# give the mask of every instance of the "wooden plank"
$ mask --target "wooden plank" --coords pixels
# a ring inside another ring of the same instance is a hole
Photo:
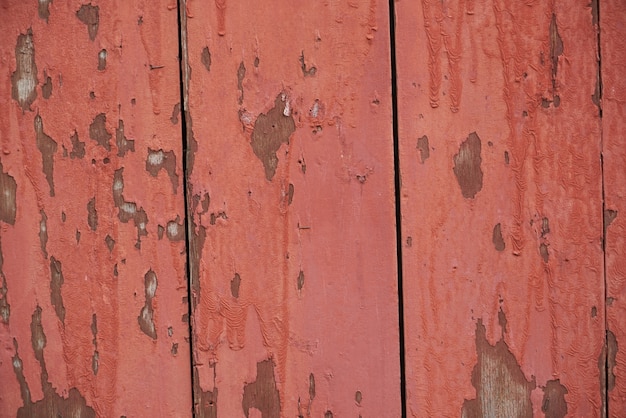
[[[623,17],[626,12],[626,6],[623,2],[610,0],[599,1],[601,50],[603,165],[605,203],[604,212],[607,292],[607,352],[606,389],[608,397],[608,417],[622,417],[626,412],[626,355],[623,348],[626,344],[626,262],[626,244],[625,240],[626,222],[624,215],[626,211],[626,186],[624,182],[624,172],[626,160],[626,107],[626,83],[623,76],[626,66],[626,51],[623,40],[626,36]]]
[[[425,0],[420,2],[396,2],[397,37],[402,226],[408,415],[413,416],[599,416],[601,410],[602,350],[605,332],[602,239],[602,205],[599,114],[597,104],[597,41],[592,10],[588,1],[521,2],[513,0],[495,0],[491,2]]]
[[[1,273],[0,310],[0,416],[169,416],[189,416],[191,412],[191,379],[190,375],[186,295],[181,157],[182,143],[178,104],[180,100],[177,23],[177,14],[168,1],[51,2],[6,1],[0,3],[0,23],[3,33],[0,49],[0,208]]]
[[[182,44],[189,61],[188,157],[192,287],[194,294],[193,333],[196,413],[208,417],[400,416],[399,361],[393,158],[388,11],[386,2],[370,0],[311,2],[277,1],[221,1],[185,3],[187,40]]]

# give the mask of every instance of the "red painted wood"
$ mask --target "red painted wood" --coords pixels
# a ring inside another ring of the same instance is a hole
[[[408,416],[599,416],[602,407],[601,382],[603,377],[602,350],[605,335],[602,236],[602,206],[599,111],[594,101],[598,68],[596,29],[589,1],[524,2],[503,0],[488,2],[396,1],[400,147],[407,389]]]
[[[0,25],[3,34],[0,43],[0,237],[1,252],[0,331],[0,416],[97,416],[102,417],[191,416],[188,323],[182,319],[187,311],[184,242],[168,222],[177,220],[183,231],[184,206],[182,186],[180,117],[173,110],[180,101],[177,24],[177,14],[168,1],[153,2],[121,1],[99,2],[38,2],[4,1],[0,4]],[[159,237],[159,225],[165,228],[165,236]]]
[[[196,397],[198,416],[244,417],[343,416],[400,416],[400,397],[391,97],[387,3],[374,0],[343,2],[309,2],[275,1],[269,6],[258,1],[223,1],[186,3],[189,65],[190,154],[188,160],[192,239],[191,252],[195,303],[193,326],[194,356],[196,364]]]
[[[607,369],[608,415],[612,417],[622,417],[626,412],[626,357],[624,350],[626,343],[626,263],[624,259],[626,252],[626,243],[624,239],[626,228],[624,216],[626,212],[626,189],[624,181],[624,174],[626,158],[626,119],[626,83],[623,76],[626,65],[626,51],[623,40],[626,35],[623,16],[626,11],[626,5],[619,1],[602,0],[600,4],[601,52],[603,93],[602,100],[603,171],[604,175],[606,244],[607,314],[608,339],[607,344]]]

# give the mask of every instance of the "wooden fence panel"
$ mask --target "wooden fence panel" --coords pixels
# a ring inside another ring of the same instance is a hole
[[[486,2],[425,0],[396,2],[396,41],[398,81],[404,295],[404,310],[408,416],[508,416],[599,416],[602,408],[601,384],[604,374],[602,351],[605,331],[602,238],[602,206],[596,15],[589,1],[522,2],[515,0],[496,0]]]
[[[626,83],[624,76],[626,69],[626,47],[624,43],[626,32],[624,21],[626,14],[626,6],[623,1],[601,0],[599,9],[601,17],[600,24],[601,31],[602,105],[603,164],[605,203],[604,207],[607,285],[607,352],[606,388],[608,396],[608,417],[623,417],[626,412],[626,356],[624,349],[626,341],[626,221],[623,217],[626,212],[626,185],[625,181],[626,159]]]
[[[170,1],[109,1],[105,2],[23,1],[0,1],[0,191],[0,417],[73,416],[92,417],[191,416],[191,385],[186,297],[181,123],[178,111],[180,102],[177,12]]]
[[[196,412],[200,417],[400,416],[399,352],[392,127],[388,11],[386,2],[359,0],[349,2],[239,1],[220,0],[213,2],[186,2],[184,54],[188,56],[189,111],[187,124],[191,258]]]

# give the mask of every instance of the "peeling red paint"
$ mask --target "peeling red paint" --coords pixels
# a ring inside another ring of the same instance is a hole
[[[153,178],[145,169],[146,149],[173,151],[181,168],[182,140],[180,125],[173,125],[168,114],[154,112],[155,108],[172,109],[180,101],[177,12],[168,10],[169,1],[150,2],[127,1],[65,3],[54,1],[26,2],[9,0],[0,5],[0,26],[7,35],[0,44],[0,71],[6,94],[0,98],[0,229],[2,258],[0,276],[0,416],[96,416],[100,417],[141,416],[190,416],[191,406],[188,326],[180,321],[186,311],[185,240],[158,240],[156,225],[176,220],[183,230],[184,202],[181,193],[173,194],[170,179]],[[158,278],[158,289],[152,301],[153,320],[157,341],[145,335],[137,321],[146,301],[144,276],[151,268]],[[32,348],[30,322],[35,322],[36,339],[45,334],[45,349]],[[123,168],[123,191],[116,195],[112,190],[116,171]],[[134,203],[137,215],[126,218],[126,212]],[[146,63],[164,67],[150,70]],[[135,248],[140,233],[141,248]],[[167,337],[168,326],[175,332]],[[41,314],[32,321],[36,309]]]
[[[506,343],[503,339],[506,326],[506,320],[504,315],[500,310],[499,314],[502,337],[492,346],[486,338],[486,328],[481,319],[477,320],[476,331],[476,341],[477,363],[472,372],[472,384],[476,390],[476,399],[465,401],[463,405],[461,416],[469,418],[492,417],[533,417],[533,411],[530,394],[536,385],[534,381],[528,381],[524,375],[516,358],[510,351]]]
[[[544,395],[541,408],[544,413],[546,418],[564,418],[567,414],[567,403],[564,396],[568,394],[568,389],[559,383],[561,382],[557,379],[548,381],[543,389]]]
[[[244,385],[242,407],[246,418],[250,417],[250,410],[253,408],[261,412],[261,418],[278,418],[281,416],[280,409],[280,399],[276,384],[274,370],[274,365],[271,359],[257,363],[257,371],[255,381]]]
[[[42,310],[38,305],[33,315],[30,329],[31,333],[32,346],[35,357],[39,363],[41,370],[41,386],[44,396],[42,400],[32,401],[30,390],[23,373],[23,363],[18,353],[18,344],[14,338],[13,342],[15,353],[12,362],[14,371],[20,386],[20,391],[22,395],[23,406],[17,410],[17,418],[25,418],[39,416],[57,416],[70,415],[88,418],[96,416],[95,411],[87,405],[85,399],[76,388],[70,388],[67,398],[60,396],[48,380],[49,376],[44,357],[44,350],[47,344],[47,340],[41,322]]]
[[[187,163],[188,221],[192,291],[196,414],[206,416],[244,416],[240,402],[244,386],[249,394],[259,381],[258,362],[272,363],[275,387],[264,401],[246,396],[249,417],[313,415],[324,416],[328,410],[336,416],[401,416],[399,357],[391,86],[388,3],[368,0],[316,3],[279,0],[270,8],[255,1],[220,1],[205,3],[184,1],[183,16],[183,55],[188,58],[189,71],[182,74],[188,96],[186,122],[188,144]],[[364,394],[360,406],[354,402],[357,389]],[[315,399],[311,402],[311,373],[315,382]]]
[[[283,143],[288,143],[291,135],[295,129],[295,125],[294,120],[289,110],[289,105],[287,96],[283,93],[278,95],[274,101],[274,105],[266,114],[262,113],[258,116],[254,124],[254,129],[252,133],[251,145],[255,154],[262,163],[265,170],[265,175],[268,181],[272,180],[276,172],[279,160],[277,156],[277,153]],[[241,105],[243,98],[243,89],[240,101]]]
[[[419,2],[395,1],[402,242],[412,241],[403,250],[403,273],[407,416],[459,416],[464,400],[477,398],[471,375],[478,356],[472,339],[478,318],[482,318],[487,344],[506,344],[526,381],[537,380],[522,411],[528,416],[543,416],[543,388],[556,379],[566,388],[567,416],[601,416],[602,401],[600,372],[594,360],[599,357],[605,340],[602,235],[602,204],[601,131],[598,110],[591,98],[597,86],[597,37],[589,2],[522,2],[510,0],[487,2],[446,2],[426,0]],[[482,147],[471,154],[477,161],[460,171],[458,158],[464,153],[463,143],[472,131],[480,137]],[[420,165],[421,151],[414,142],[426,134],[432,149],[428,160]],[[499,342],[498,311],[506,311],[507,331]],[[606,12],[600,5],[600,26],[606,13],[616,16],[624,13]],[[462,184],[457,173],[476,180]],[[609,237],[620,216],[607,228]],[[549,233],[543,225],[549,217]],[[589,315],[595,305],[596,317]],[[615,203],[607,208],[620,210]],[[509,396],[503,387],[502,398]]]
[[[401,416],[395,222],[402,223],[407,415],[416,416],[621,416],[626,402],[623,343],[625,307],[623,189],[625,84],[623,80],[623,5],[615,1],[523,3],[512,0],[395,2],[400,189],[395,191],[388,4],[374,0],[310,3],[279,1],[270,8],[252,1],[176,2],[23,2],[8,0],[0,16],[7,42],[0,42],[0,74],[4,74],[8,97],[0,97],[0,343],[1,409],[9,415],[170,416],[228,417]],[[402,219],[395,219],[394,192],[398,193]]]

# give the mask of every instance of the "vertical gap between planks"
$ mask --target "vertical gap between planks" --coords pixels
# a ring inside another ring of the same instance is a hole
[[[604,296],[603,304],[604,312],[604,323],[605,337],[603,349],[604,357],[603,359],[604,365],[603,375],[601,376],[602,384],[603,409],[601,413],[603,417],[609,417],[609,405],[608,384],[610,371],[608,361],[609,357],[608,348],[608,312],[607,305],[608,295],[607,264],[606,249],[607,241],[606,236],[607,228],[604,166],[603,154],[604,150],[602,102],[603,93],[602,74],[601,38],[600,19],[600,0],[592,0],[596,10],[596,37],[597,47],[596,51],[597,55],[598,108],[600,124],[600,157],[601,179],[602,205],[602,219],[603,233],[602,237],[603,265],[603,274]]]
[[[395,29],[396,17],[394,0],[389,0],[390,55],[391,75],[392,105],[393,142],[394,162],[395,202],[396,230],[398,296],[399,330],[400,385],[401,405],[402,417],[406,417],[407,408],[406,401],[406,370],[405,347],[404,312],[403,277],[402,233],[401,210],[401,183],[398,122],[398,100],[397,77],[396,46]]]
[[[182,142],[183,154],[182,158],[184,207],[185,215],[185,246],[186,266],[185,270],[187,285],[189,348],[190,385],[191,393],[191,413],[194,418],[196,414],[196,407],[194,373],[195,362],[194,349],[193,343],[194,339],[193,318],[193,303],[190,248],[190,239],[192,235],[190,217],[194,215],[190,212],[192,208],[191,203],[192,196],[189,195],[189,190],[188,183],[190,179],[187,165],[189,148],[188,143],[188,129],[190,125],[187,120],[189,116],[188,101],[189,73],[187,42],[187,25],[186,0],[177,0],[178,20],[178,57],[180,66],[179,71],[179,79],[180,95]]]

